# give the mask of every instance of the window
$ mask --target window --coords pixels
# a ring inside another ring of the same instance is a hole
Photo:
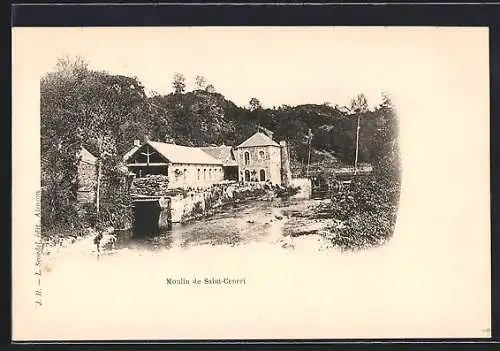
[[[245,170],[245,181],[250,181],[250,172],[249,170]]]
[[[265,158],[265,152],[263,151],[259,151],[259,158],[262,160],[266,159]]]
[[[206,180],[206,169],[204,169],[203,172],[203,179]]]
[[[249,152],[246,152],[244,153],[245,165],[249,165],[250,163],[250,156]]]
[[[187,169],[184,169],[183,173],[184,179],[185,182],[187,178]]]
[[[212,169],[209,169],[209,179],[212,179]]]
[[[260,181],[262,182],[266,180],[265,170],[263,169],[261,170],[260,171]]]
[[[197,180],[200,180],[200,174],[201,170],[199,169],[197,169]]]
[[[182,173],[180,169],[176,168],[174,170],[175,180],[178,180],[181,174]]]

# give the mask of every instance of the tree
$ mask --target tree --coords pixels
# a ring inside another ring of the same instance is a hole
[[[205,87],[205,91],[209,93],[215,93],[216,89],[215,91],[215,88],[213,84],[209,84]]]
[[[72,76],[77,77],[81,77],[86,74],[89,70],[89,63],[83,57],[79,56],[72,58],[68,56],[63,56],[57,60],[56,67],[56,71],[59,76],[68,78]]]
[[[72,59],[67,56],[57,60],[56,71],[43,76],[40,82],[41,94],[40,98],[41,148],[41,171],[42,199],[41,210],[42,228],[47,229],[55,226],[74,227],[77,221],[76,199],[77,195],[77,176],[78,154],[82,143],[83,131],[79,126],[80,115],[75,112],[70,106],[78,103],[77,88],[79,82],[84,81],[90,72],[87,63],[81,58]]]
[[[207,85],[207,81],[206,81],[205,77],[201,76],[202,75],[197,75],[195,78],[195,82],[197,89],[203,90],[205,89]]]
[[[91,70],[78,58],[74,60],[64,58],[59,61],[55,71],[42,76],[40,84],[41,150],[41,168],[42,182],[46,189],[42,206],[43,227],[47,228],[60,225],[65,226],[76,226],[84,223],[76,214],[76,203],[78,152],[83,145],[98,158],[98,162],[102,175],[103,183],[99,190],[102,200],[103,221],[110,225],[120,216],[118,206],[127,199],[121,192],[123,177],[120,166],[123,154],[130,149],[131,141],[138,138],[151,128],[149,121],[149,104],[142,84],[135,79]]]
[[[254,98],[251,98],[249,102],[250,110],[251,111],[259,110],[263,108],[262,107],[261,103],[257,98],[253,97]]]
[[[368,110],[368,105],[367,100],[364,94],[357,94],[351,101],[351,111],[356,115],[357,119],[356,136],[355,159],[354,163],[355,171],[356,175],[359,153],[359,143],[361,115],[366,113]]]
[[[174,93],[176,94],[180,94],[184,93],[186,85],[185,82],[185,77],[180,73],[175,73],[173,77],[173,83]]]
[[[351,101],[351,111],[355,113],[364,113],[368,111],[368,105],[367,100],[364,94],[357,94]]]
[[[374,134],[374,143],[373,147],[376,153],[374,160],[375,163],[381,171],[383,171],[395,179],[399,177],[400,167],[399,142],[398,133],[398,119],[391,99],[388,93],[382,93],[382,103],[376,108],[375,112],[377,116],[377,128]]]

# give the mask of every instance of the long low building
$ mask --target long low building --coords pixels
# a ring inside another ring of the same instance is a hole
[[[169,182],[169,188],[205,188],[224,180],[223,162],[213,157],[199,148],[156,142],[148,141],[141,145],[136,144],[134,147],[124,158],[128,168],[136,177],[141,178],[149,174],[154,175],[164,175],[168,176]]]

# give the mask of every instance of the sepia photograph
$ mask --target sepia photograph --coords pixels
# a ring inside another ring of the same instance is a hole
[[[212,27],[104,28],[13,28],[13,146],[14,150],[13,293],[13,338],[21,340],[246,339],[490,337],[489,137],[488,30],[483,28],[325,27]]]

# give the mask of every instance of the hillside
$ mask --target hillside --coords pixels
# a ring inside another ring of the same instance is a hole
[[[294,106],[283,106],[272,108],[260,108],[252,110],[237,106],[219,93],[210,93],[200,89],[182,94],[171,94],[163,96],[154,96],[148,100],[155,111],[155,117],[148,122],[155,122],[157,127],[150,130],[150,138],[160,141],[196,146],[221,145],[237,145],[254,133],[259,125],[273,131],[275,140],[287,140],[291,147],[292,164],[303,164],[307,162],[308,154],[308,133],[311,128],[312,137],[311,163],[319,163],[334,159],[338,162],[353,164],[355,153],[355,140],[357,116],[348,114],[337,107],[310,104]],[[361,126],[359,162],[374,162],[376,157],[373,151],[373,133],[377,122],[377,111],[369,111],[364,114]]]
[[[239,107],[219,93],[202,90],[147,97],[141,83],[134,78],[93,71],[84,66],[67,63],[57,71],[46,75],[41,82],[41,97],[42,133],[42,140],[50,134],[59,135],[66,128],[82,132],[82,141],[95,151],[99,136],[104,131],[118,153],[125,153],[135,139],[149,138],[153,140],[196,146],[221,145],[237,145],[255,132],[258,124],[274,132],[275,139],[290,141],[293,162],[307,162],[308,131],[312,132],[312,143],[311,162],[318,162],[324,159],[325,152],[344,162],[353,164],[355,152],[357,115],[337,106],[308,104],[304,105],[264,108],[258,103],[253,108]],[[377,147],[378,129],[385,124],[390,107],[389,102],[371,111],[365,110],[361,117],[359,161],[374,162],[377,158]]]

